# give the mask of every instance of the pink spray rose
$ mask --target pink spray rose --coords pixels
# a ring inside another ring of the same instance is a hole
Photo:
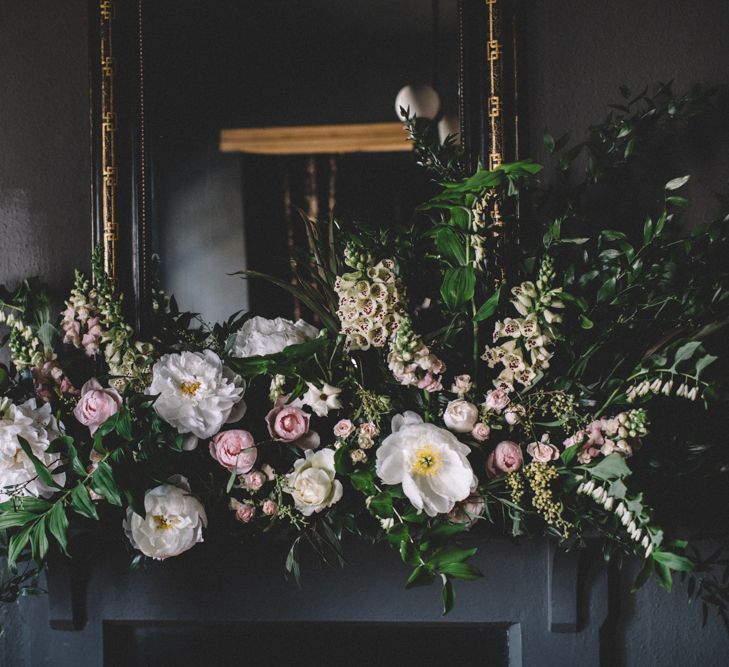
[[[263,514],[267,516],[273,516],[277,514],[278,510],[278,506],[276,502],[270,499],[263,502],[262,508]]]
[[[355,426],[351,420],[347,419],[343,419],[338,421],[333,430],[335,436],[341,438],[346,438],[350,436],[355,430]]]
[[[495,449],[488,457],[486,463],[486,471],[488,476],[493,478],[501,474],[507,474],[515,472],[521,468],[523,461],[523,456],[519,445],[511,441],[502,441],[497,445]]]
[[[252,435],[244,430],[235,429],[220,432],[213,437],[209,445],[209,450],[212,457],[225,468],[234,474],[244,474],[251,470],[257,458],[257,449]]]
[[[256,510],[255,506],[244,503],[241,503],[239,507],[235,510],[235,517],[238,522],[243,523],[249,523],[253,518],[255,516]]]
[[[254,470],[247,473],[242,480],[243,486],[248,490],[254,492],[260,490],[267,480],[267,476],[262,471]]]
[[[507,391],[503,389],[495,389],[487,392],[485,403],[488,409],[500,412],[510,403],[510,398]]]
[[[554,445],[547,442],[533,442],[528,444],[526,449],[528,454],[532,457],[535,462],[546,463],[550,461],[558,459],[560,455],[558,448]]]
[[[482,422],[477,422],[473,427],[471,434],[474,439],[480,442],[484,442],[489,438],[491,431],[490,427],[486,424]]]
[[[119,411],[122,405],[122,397],[114,388],[104,388],[95,378],[91,378],[82,387],[79,401],[73,412],[77,420],[82,424],[88,427],[92,436],[102,424]]]
[[[309,430],[309,415],[300,408],[285,404],[279,400],[265,417],[269,433],[273,439],[293,444],[302,449],[316,449],[320,443],[319,435],[315,432]]]

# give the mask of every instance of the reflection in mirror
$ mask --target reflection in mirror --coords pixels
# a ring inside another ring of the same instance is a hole
[[[398,99],[424,114],[435,113],[444,134],[457,128],[457,40],[455,0],[372,0],[357,3],[323,0],[296,3],[286,0],[157,0],[144,4],[144,64],[145,120],[150,172],[150,214],[153,251],[160,256],[162,287],[175,295],[181,308],[199,312],[206,321],[219,321],[235,311],[253,309],[262,315],[298,314],[299,307],[287,294],[258,281],[245,281],[227,274],[248,268],[290,278],[290,262],[300,258],[306,247],[298,211],[312,218],[359,219],[384,226],[410,218],[416,204],[428,197],[431,185],[418,167],[395,112],[395,98],[406,85]]]

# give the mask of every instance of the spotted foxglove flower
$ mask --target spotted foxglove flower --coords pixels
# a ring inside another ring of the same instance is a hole
[[[232,340],[231,355],[235,357],[242,358],[267,355],[279,353],[289,346],[304,343],[317,337],[320,330],[300,319],[295,322],[282,318],[269,319],[257,316],[246,321]]]
[[[167,484],[163,484],[147,491],[144,499],[145,517],[141,516],[128,509],[124,527],[128,538],[133,546],[149,557],[160,560],[176,556],[188,550],[197,543],[203,541],[202,529],[207,526],[207,517],[203,506],[198,499],[191,495],[189,484],[185,477],[175,475]]]
[[[408,412],[393,418],[391,435],[384,439],[377,451],[376,472],[383,483],[389,485],[402,484],[403,491],[415,508],[431,516],[450,512],[456,503],[469,497],[474,479],[473,471],[467,457],[470,450],[451,433],[432,424],[427,424],[415,413]]]
[[[37,409],[35,399],[31,399],[20,405],[9,404],[4,410],[0,410],[0,503],[12,496],[50,497],[56,490],[46,484],[39,478],[32,462],[21,448],[19,438],[23,438],[29,445],[34,455],[50,470],[53,480],[60,486],[65,485],[65,472],[53,472],[59,465],[60,454],[53,454],[46,451],[51,441],[61,436],[61,427],[52,414],[50,404],[45,404]]]
[[[145,393],[158,396],[154,406],[160,417],[182,434],[191,433],[202,439],[212,437],[230,419],[240,419],[243,388],[241,379],[224,366],[216,353],[210,350],[202,352],[186,352],[164,355],[154,366],[152,383]]]
[[[296,507],[303,515],[308,516],[316,512],[320,512],[339,501],[343,494],[343,488],[341,482],[335,478],[334,450],[330,449],[324,449],[315,452],[311,450],[306,451],[305,458],[299,459],[295,462],[293,471],[286,476],[286,482],[285,491],[292,495]]]

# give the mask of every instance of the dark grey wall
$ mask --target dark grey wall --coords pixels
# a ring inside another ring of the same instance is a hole
[[[72,266],[87,262],[89,244],[88,149],[86,103],[87,19],[86,0],[0,0],[0,283],[36,272],[50,282],[58,296],[69,286]],[[637,89],[651,80],[675,78],[679,88],[695,83],[729,83],[729,50],[726,46],[729,12],[727,0],[704,0],[698,4],[670,0],[614,1],[545,0],[528,4],[530,144],[539,147],[545,125],[556,135],[571,128],[583,128],[604,115],[606,102],[616,99],[618,85],[625,83]],[[682,588],[667,596],[652,583],[633,596],[627,595],[631,573],[624,573],[618,656],[625,666],[726,665],[729,643],[718,622],[702,631],[699,609],[688,606]],[[0,621],[6,624],[6,635],[0,642],[0,666],[17,667],[32,665],[30,645],[48,640],[48,599],[43,597],[0,609]],[[544,573],[537,568],[526,572],[518,548],[513,559],[493,564],[498,580],[536,578],[542,591]],[[374,618],[376,607],[391,599],[394,610],[410,608],[399,596],[406,596],[387,575],[387,587],[369,612]],[[721,162],[698,165],[705,176],[718,182],[714,169]],[[596,649],[581,654],[581,664],[596,664]],[[370,562],[366,568],[374,587],[376,565]],[[54,645],[62,650],[64,638],[54,633]],[[395,561],[384,557],[381,566],[389,568]],[[578,647],[585,639],[577,635],[572,640]],[[324,600],[317,603],[319,617]],[[32,623],[41,625],[33,632]]]

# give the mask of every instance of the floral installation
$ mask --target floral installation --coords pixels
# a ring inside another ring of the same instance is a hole
[[[311,261],[296,263],[294,280],[247,271],[243,278],[270,280],[297,298],[305,317],[296,321],[243,314],[209,327],[156,290],[151,323],[141,332],[127,324],[122,296],[105,273],[97,250],[90,279],[79,273],[59,319],[35,281],[0,293],[0,318],[7,327],[11,367],[0,369],[0,536],[9,564],[4,588],[18,592],[42,568],[51,548],[67,551],[77,525],[89,529],[98,522],[127,534],[130,548],[151,560],[175,557],[205,541],[276,533],[292,541],[285,569],[298,579],[301,549],[311,547],[327,562],[341,561],[347,535],[392,545],[411,569],[407,587],[440,581],[446,613],[455,601],[454,581],[482,577],[473,560],[480,534],[547,535],[574,549],[598,542],[604,559],[642,559],[641,582],[654,572],[667,589],[676,570],[689,581],[689,592],[726,616],[729,591],[720,571],[722,558],[707,559],[672,533],[661,504],[686,467],[713,476],[729,465],[726,455],[701,443],[726,430],[727,384],[720,332],[729,319],[729,277],[724,260],[729,234],[727,215],[686,235],[677,220],[688,201],[677,193],[689,177],[674,178],[660,185],[660,199],[640,230],[593,225],[579,194],[606,174],[630,168],[632,155],[690,115],[709,98],[695,93],[680,98],[664,87],[656,97],[638,96],[573,149],[547,136],[561,179],[581,154],[589,154],[588,171],[576,184],[551,187],[531,160],[467,173],[452,139],[440,145],[427,122],[405,116],[418,161],[439,179],[432,198],[418,208],[411,224],[397,230],[305,219]]]

